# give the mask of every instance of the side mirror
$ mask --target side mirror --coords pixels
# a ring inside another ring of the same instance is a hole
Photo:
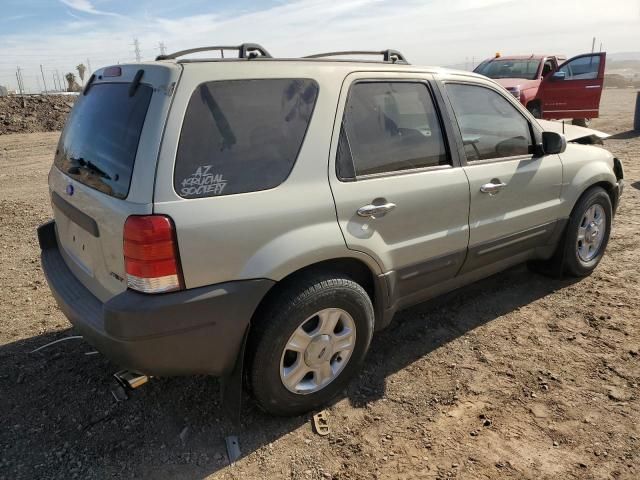
[[[566,78],[566,73],[562,71],[557,71],[552,74],[551,79],[553,81],[564,81]]]
[[[565,136],[556,132],[546,131],[542,133],[542,144],[545,155],[558,154],[562,153],[566,150],[567,142]]]

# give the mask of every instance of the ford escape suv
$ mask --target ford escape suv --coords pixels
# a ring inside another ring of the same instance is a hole
[[[323,405],[342,390],[362,365],[374,331],[387,327],[396,311],[526,261],[547,262],[576,277],[588,275],[603,257],[623,182],[622,164],[603,148],[573,144],[536,119],[509,93],[489,78],[471,73],[412,66],[396,51],[346,53],[382,55],[381,61],[335,59],[341,52],[296,59],[275,59],[257,44],[237,46],[238,59],[180,59],[189,50],[144,63],[106,67],[95,72],[77,101],[60,138],[48,179],[54,219],[38,228],[43,270],[60,308],[89,343],[124,369],[156,376],[203,374],[226,377],[242,364],[250,391],[263,409],[274,414],[294,415]]]

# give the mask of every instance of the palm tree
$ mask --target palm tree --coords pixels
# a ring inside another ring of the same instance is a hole
[[[79,74],[80,79],[83,85],[84,85],[84,76],[86,69],[85,65],[81,63],[82,64],[77,65],[77,67],[76,68]]]

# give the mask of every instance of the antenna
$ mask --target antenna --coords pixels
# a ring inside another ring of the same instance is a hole
[[[141,54],[139,41],[137,37],[134,37],[133,42],[135,58],[136,58],[136,62],[141,62]]]

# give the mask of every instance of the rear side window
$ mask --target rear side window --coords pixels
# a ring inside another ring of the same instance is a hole
[[[318,93],[317,83],[307,79],[263,79],[255,80],[214,81],[202,84],[194,92],[188,105],[180,136],[174,174],[174,188],[179,195],[185,198],[198,198],[234,194],[269,189],[281,184],[288,176],[295,162],[311,118]]]
[[[450,84],[446,84],[446,90],[462,135],[467,160],[472,161],[502,158],[529,154],[532,143],[529,123],[519,111],[500,94],[488,88],[463,84]]]
[[[352,170],[356,176],[393,172],[449,164],[448,157],[438,117],[429,90],[425,84],[408,82],[361,82],[352,86],[346,103],[337,162],[338,176],[346,180]]]
[[[85,96],[80,96],[65,126],[58,145],[54,162],[57,168],[74,179],[90,187],[117,198],[125,198],[128,194],[133,168],[141,133],[153,91],[150,86],[140,85],[133,96],[129,96],[130,83],[106,83],[93,85]]]

